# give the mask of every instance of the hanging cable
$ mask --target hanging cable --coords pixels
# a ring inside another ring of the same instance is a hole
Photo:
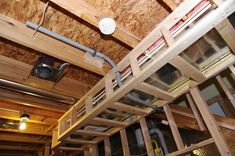
[[[37,32],[40,26],[41,27],[43,24],[45,19],[45,15],[48,7],[49,5],[49,1],[48,1],[45,6],[44,8],[42,17],[39,23],[32,36],[34,37],[34,36]]]

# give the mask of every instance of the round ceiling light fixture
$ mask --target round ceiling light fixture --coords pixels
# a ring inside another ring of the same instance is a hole
[[[98,25],[100,30],[103,34],[108,35],[112,34],[115,30],[116,26],[116,22],[111,18],[108,17],[104,18],[103,18],[100,20]]]

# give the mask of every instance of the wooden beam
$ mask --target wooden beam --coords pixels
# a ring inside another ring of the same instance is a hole
[[[86,130],[77,130],[75,134],[83,135],[94,136],[101,136],[105,137],[109,135],[108,134],[103,132],[99,132]]]
[[[66,139],[67,144],[68,143],[77,144],[95,144],[95,142],[87,140],[77,139],[71,138],[70,138]]]
[[[25,135],[14,133],[14,135],[10,133],[5,133],[1,132],[0,135],[0,141],[15,142],[29,143],[40,144],[45,144],[49,142],[51,140],[47,139],[41,139],[39,136],[37,137],[30,135]]]
[[[220,75],[217,75],[216,78],[219,84],[227,96],[234,108],[235,108],[235,99],[229,90],[226,86],[222,79]]]
[[[148,110],[145,110],[141,108],[136,107],[122,103],[118,102],[117,102],[113,104],[108,108],[116,109],[114,110],[122,111],[127,113],[131,113],[136,115],[140,115],[141,116],[146,115],[148,114]]]
[[[206,129],[206,127],[200,114],[191,96],[188,92],[186,95],[186,97],[187,99],[191,109],[192,110],[196,120],[197,120],[198,125],[201,131],[205,131]]]
[[[84,1],[82,0],[76,1],[78,0],[70,0],[69,3],[67,3],[62,0],[50,0],[54,3],[82,19],[87,22],[98,28],[98,25],[100,18],[101,20],[103,15],[95,8]],[[112,35],[112,36],[126,44],[130,46],[131,47],[135,47],[138,43],[141,40],[136,36],[119,25],[117,25],[116,28],[115,32]]]
[[[62,115],[62,113],[60,112],[58,112],[50,110],[42,109],[43,108],[31,107],[29,106],[16,103],[8,102],[0,100],[0,108],[4,108],[10,110],[18,111],[18,112],[22,111],[26,111],[27,113],[32,114],[39,116],[49,117],[50,118],[57,119],[61,117]]]
[[[18,150],[23,151],[39,151],[40,149],[41,148],[37,148],[28,146],[18,146],[4,145],[0,145],[0,149],[3,150],[10,150],[15,151],[13,150],[20,151]]]
[[[150,156],[155,156],[154,151],[153,149],[151,140],[147,125],[145,118],[141,118],[143,119],[140,119],[140,124],[143,137],[145,144],[146,149],[147,151],[147,155]]]
[[[28,77],[30,74],[33,67],[33,66],[17,60],[1,55],[0,56],[0,78],[6,79],[12,81],[13,81],[26,85],[31,86],[36,88],[53,92],[71,97],[80,98],[88,91],[91,86],[73,79],[68,78],[66,77],[62,77],[60,81],[55,85],[54,86],[54,82],[45,80],[32,76]],[[78,91],[77,88],[81,88]],[[40,85],[43,83],[45,85]]]
[[[60,150],[65,151],[83,151],[84,149],[83,148],[73,147],[59,147]]]
[[[168,156],[176,156],[184,154],[190,152],[194,150],[210,144],[214,143],[214,142],[213,138],[211,138],[206,140],[205,140],[199,143],[191,145],[190,146],[185,148],[172,153],[165,155]]]
[[[45,99],[38,97],[32,96],[9,90],[0,88],[0,103],[5,104],[9,103],[17,105],[22,107],[26,106],[28,107],[40,109],[53,112],[58,112],[58,114],[64,113],[69,107],[69,105],[62,103],[57,102]],[[54,115],[57,117],[58,117],[58,115]],[[49,113],[48,115],[50,115]],[[53,118],[55,118],[54,116]]]
[[[157,98],[160,98],[164,100],[171,101],[175,98],[169,93],[156,87],[150,85],[144,82],[140,83],[139,83],[136,88],[137,89],[144,92],[154,96]]]
[[[181,137],[176,124],[173,116],[168,104],[167,104],[163,106],[165,113],[166,116],[171,130],[173,136],[177,147],[178,149],[179,150],[184,148],[184,144]]]
[[[104,139],[104,144],[105,156],[111,156],[111,150],[110,141],[108,137]]]
[[[126,126],[126,124],[122,122],[113,120],[111,120],[103,118],[101,118],[97,117],[93,119],[90,123],[96,125],[102,125],[111,126],[118,127],[122,127]]]
[[[7,132],[21,133],[28,134],[40,135],[51,136],[51,134],[45,130],[39,129],[40,128],[35,128],[31,125],[30,127],[30,123],[28,123],[28,127],[24,130],[12,129],[0,128],[0,131]]]
[[[57,124],[57,119],[48,118],[44,116],[34,115],[35,114],[30,114],[30,121],[29,119],[28,123],[31,123],[43,125],[51,125],[56,126]],[[7,119],[11,120],[20,121],[20,111],[9,110],[7,109],[0,108],[0,118]]]
[[[235,37],[235,31],[232,25],[228,19],[227,18],[225,19],[215,27],[216,29],[223,38],[230,48],[235,55],[235,41],[233,37],[234,35]]]
[[[129,146],[127,137],[126,130],[124,129],[120,131],[121,140],[123,151],[124,156],[130,156]]]
[[[210,112],[206,103],[200,94],[200,92],[198,88],[192,88],[190,91],[191,94],[193,99],[194,99],[195,103],[196,104],[198,108],[200,113],[201,113],[202,117],[203,118],[208,129],[213,138],[216,145],[221,155],[225,155],[228,156],[232,155],[231,153],[228,145],[219,127],[218,127],[214,118],[210,113]]]
[[[34,30],[27,28],[26,25],[13,19],[2,14],[0,16],[0,30],[1,28],[0,36],[7,39],[25,46],[46,54],[57,58],[64,61],[75,65],[88,70],[96,73],[100,75],[105,75],[105,72],[101,69],[103,68],[99,68],[94,65],[87,63],[84,59],[85,53],[78,49],[68,45],[53,38],[49,37],[48,36],[38,32],[37,35],[36,33],[33,40],[32,35],[34,34]]]

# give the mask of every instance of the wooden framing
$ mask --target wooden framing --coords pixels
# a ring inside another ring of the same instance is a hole
[[[50,0],[54,3],[59,6],[63,8],[82,19],[87,22],[98,28],[98,25],[99,21],[102,17],[101,13],[95,8],[84,1],[82,0],[78,1],[72,0],[68,3],[66,3],[62,0]],[[130,32],[129,32],[119,25],[118,24],[115,31],[112,35],[112,36],[133,48],[137,45],[140,40],[139,38]]]
[[[201,131],[205,131],[206,129],[206,127],[200,114],[197,107],[196,106],[190,94],[189,95],[187,92],[186,97],[191,108],[195,117],[195,119],[196,119],[198,124]]]
[[[41,33],[37,33],[34,40],[32,37],[33,33],[34,35],[34,30],[27,28],[24,24],[4,15],[0,14],[0,30],[1,28],[0,36],[7,39],[33,49],[52,56],[70,63],[83,68],[89,70],[98,74],[105,75],[106,71],[105,73],[102,68],[99,68],[94,65],[87,63],[83,58],[85,54],[85,53],[75,48],[57,40],[52,38],[46,37],[48,36]]]
[[[220,75],[219,75],[217,76],[216,77],[216,78],[221,87],[227,96],[234,108],[235,108],[235,99],[231,93],[230,92],[228,88],[227,88]]]
[[[143,119],[140,119],[140,124],[142,132],[143,137],[145,144],[146,149],[147,151],[147,155],[150,156],[155,156],[154,151],[153,149],[151,140],[150,135],[149,133],[147,124],[145,118],[141,118]]]
[[[105,137],[104,142],[105,156],[111,156],[111,150],[109,138],[106,138]]]
[[[190,91],[191,94],[193,99],[194,99],[195,103],[199,109],[200,112],[210,133],[211,134],[213,139],[214,139],[215,144],[216,144],[219,151],[221,155],[226,156],[232,155],[231,153],[228,145],[219,127],[218,127],[214,118],[210,113],[210,112],[206,103],[200,94],[200,92],[198,88],[192,88]]]
[[[125,129],[124,129],[120,131],[121,140],[123,151],[124,156],[129,156],[130,154],[128,141],[126,131]]]
[[[184,148],[184,144],[181,137],[176,124],[170,109],[168,104],[167,104],[163,106],[165,113],[166,116],[171,130],[173,136],[177,147],[178,149],[179,150]]]
[[[180,53],[186,49],[205,34],[235,11],[235,2],[232,0],[225,1],[214,10],[213,9],[207,12],[207,14],[198,21],[196,21],[197,17],[204,13],[207,9],[201,9],[190,18],[185,16],[202,1],[198,0],[187,0],[180,5],[173,13],[160,24],[123,59],[118,65],[117,69],[121,71],[128,68],[131,70],[132,76],[128,77],[120,88],[113,86],[114,70],[109,73],[98,83],[77,103],[59,119],[59,127],[58,140],[63,142],[73,134],[75,134],[83,127],[90,124],[101,124],[115,126],[104,132],[109,136],[115,133],[121,131],[128,126],[133,123],[140,120],[142,130],[147,150],[149,155],[154,155],[154,151],[151,147],[151,143],[146,122],[144,117],[152,112],[152,109],[144,108],[140,112],[140,109],[130,110],[128,111],[129,108],[133,108],[133,106],[123,106],[127,104],[121,104],[117,101],[135,88],[151,94],[160,99],[155,104],[159,102],[163,106],[172,129],[173,134],[176,141],[178,149],[183,149],[184,145],[180,136],[173,118],[167,103],[173,100],[190,88],[190,85],[197,85],[226,68],[234,62],[235,58],[232,53],[219,61],[202,72],[196,69],[190,64],[178,56]],[[183,73],[194,80],[188,79],[190,83],[180,90],[180,94],[173,93],[164,91],[158,88],[147,85],[144,81],[167,63],[171,63]],[[156,58],[152,58],[145,66],[141,66],[138,62],[139,56],[146,53],[153,44],[158,44],[157,39],[164,37],[167,41],[160,40],[163,45],[168,45],[165,51],[161,52]],[[118,121],[96,117],[109,108],[119,110],[130,113],[132,113],[129,118],[123,121]],[[71,122],[71,115],[79,109],[83,109],[87,106],[84,101],[87,97],[91,98],[92,97],[93,107],[74,122]],[[105,144],[105,155],[107,156],[111,155],[110,146],[108,137],[97,137],[91,140],[97,142],[104,140]],[[176,32],[172,33],[170,31],[173,26],[182,19],[185,18],[181,28],[178,28]],[[102,93],[105,95],[96,103],[94,102],[97,96]],[[190,29],[184,30],[188,25],[194,21],[194,25],[190,26]],[[209,1],[204,7],[208,9],[211,7]],[[177,62],[180,61],[178,65],[173,61],[176,57]],[[52,148],[60,147],[60,144],[58,144]],[[226,145],[217,144],[217,146],[221,146],[226,147]],[[181,35],[180,37],[176,37],[176,33]],[[218,141],[213,137],[216,143]],[[221,152],[225,153],[222,149]],[[64,126],[68,124],[68,127]]]

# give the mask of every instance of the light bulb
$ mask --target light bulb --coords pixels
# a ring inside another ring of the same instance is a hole
[[[26,128],[26,123],[25,122],[21,122],[19,128],[21,130],[25,130]]]

